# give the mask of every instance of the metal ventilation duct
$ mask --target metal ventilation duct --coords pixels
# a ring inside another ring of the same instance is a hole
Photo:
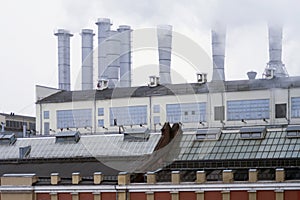
[[[159,69],[160,83],[163,84],[171,84],[171,77],[170,73],[172,44],[172,26],[170,25],[158,25],[157,28],[158,47],[159,55]]]
[[[117,85],[119,80],[120,62],[120,40],[119,35],[117,31],[110,31],[109,34],[109,36],[106,41],[106,62],[107,68],[105,72],[106,76],[107,75],[108,82],[108,86],[109,88],[113,88]]]
[[[93,88],[93,43],[93,36],[95,35],[91,29],[83,29],[81,33],[82,39],[82,90],[92,90]]]
[[[103,41],[104,42],[105,41],[109,34],[111,25],[110,19],[106,18],[99,18],[96,24],[98,27],[98,80],[105,79],[107,79],[107,75],[105,74],[106,64],[105,58],[106,54]]]
[[[282,27],[278,25],[269,24],[268,28],[269,42],[269,58],[268,67],[266,68],[273,69],[274,69],[274,75],[277,77],[286,77],[289,75],[288,74],[283,63],[282,62]]]
[[[118,29],[121,44],[120,51],[120,81],[119,86],[122,87],[131,87],[131,31],[132,31],[130,26],[124,25],[120,25]]]
[[[224,67],[225,53],[226,34],[226,30],[225,26],[220,25],[215,27],[212,30],[212,46],[213,66],[213,70],[212,81],[224,81],[225,79]]]
[[[59,85],[59,89],[69,91],[70,89],[70,37],[74,36],[68,31],[64,29],[58,29],[56,33],[55,31],[55,36],[59,37],[58,38],[58,71],[59,69],[58,75]]]

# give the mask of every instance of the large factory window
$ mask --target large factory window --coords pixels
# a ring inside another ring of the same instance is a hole
[[[194,122],[206,121],[206,103],[186,103],[182,104],[168,104],[166,105],[167,117],[167,121],[169,121],[171,123],[181,122],[185,123]]]
[[[292,97],[291,100],[291,116],[294,118],[300,118],[300,97]]]
[[[250,119],[248,120],[269,118],[269,99],[258,99],[254,100],[241,100],[227,101],[227,120],[244,120],[248,119]]]
[[[49,119],[49,111],[44,111],[44,119]]]
[[[147,124],[147,107],[146,105],[144,106],[138,106],[118,107],[111,107],[110,110],[110,124],[111,126],[118,125],[134,125]],[[117,122],[117,124],[114,123]]]
[[[58,129],[65,128],[78,128],[91,127],[92,125],[92,109],[78,109],[74,110],[58,110],[57,113],[57,127]]]

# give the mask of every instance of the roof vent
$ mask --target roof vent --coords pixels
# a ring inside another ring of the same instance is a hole
[[[106,79],[100,79],[97,84],[97,90],[103,90],[108,88],[108,80]]]
[[[300,125],[288,125],[287,129],[286,130],[287,134],[286,132],[286,137],[293,138],[300,137]]]
[[[197,83],[202,84],[207,82],[207,74],[205,73],[197,73]]]
[[[257,72],[253,71],[248,71],[250,72],[247,72],[248,79],[250,80],[254,80],[256,78]]]
[[[0,134],[0,144],[7,145],[13,145],[16,141],[17,140],[15,134],[6,134],[8,135],[4,134]]]
[[[218,140],[220,138],[221,132],[221,128],[210,128],[206,129],[198,129],[196,132],[196,140],[200,141],[207,140]]]
[[[155,87],[159,85],[159,77],[155,76],[149,76],[150,81],[148,85],[150,87]]]
[[[259,126],[255,127],[242,127],[240,130],[240,139],[262,139],[264,138],[267,131],[265,126]]]
[[[57,134],[56,135],[56,143],[77,143],[80,139],[80,135],[79,131],[68,131],[66,132],[60,132]]]
[[[144,127],[138,127],[136,128],[125,128],[124,131],[124,141],[139,142],[148,141],[149,137],[149,134],[150,130],[148,128]]]
[[[265,70],[265,74],[264,74],[266,79],[273,79],[275,74],[275,68],[268,68]]]
[[[29,157],[31,150],[31,145],[23,147],[21,147],[19,149],[19,158],[21,159]]]

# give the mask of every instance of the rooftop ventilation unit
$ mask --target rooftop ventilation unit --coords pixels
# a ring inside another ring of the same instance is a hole
[[[13,145],[16,141],[17,140],[15,134],[6,134],[8,135],[4,134],[0,134],[0,146],[1,144],[4,145]]]
[[[207,129],[198,129],[196,132],[196,140],[200,141],[207,140],[218,140],[220,138],[221,134],[222,133],[221,128],[209,128]]]
[[[247,72],[248,79],[250,80],[254,80],[256,78],[257,72],[253,71],[248,71],[250,72]]]
[[[149,85],[148,83],[149,87],[155,87],[159,85],[159,77],[155,76],[149,76]]]
[[[144,141],[148,141],[149,137],[149,134],[150,130],[148,128],[144,127],[139,127],[135,128],[125,128],[124,131],[124,141],[139,142],[139,141],[143,142]]]
[[[103,90],[108,88],[108,80],[106,79],[101,79],[100,81],[99,79],[97,86],[97,90]]]
[[[19,149],[19,158],[22,159],[29,157],[31,150],[31,145],[23,147],[21,147]]]
[[[54,142],[59,143],[77,143],[80,139],[80,135],[79,131],[68,131],[66,132],[61,132],[57,134],[56,134],[55,138],[56,136],[56,141]]]
[[[286,137],[293,138],[300,137],[300,125],[288,125],[287,129],[286,130],[287,134],[286,132]]]
[[[197,83],[202,84],[207,82],[207,74],[205,73],[197,73]]]
[[[255,127],[242,127],[240,130],[240,139],[261,139],[265,138],[265,133],[266,135],[267,130],[265,126],[259,126]]]
[[[264,74],[266,79],[273,79],[275,76],[275,70],[277,69],[273,68],[268,68],[265,70],[265,74]]]

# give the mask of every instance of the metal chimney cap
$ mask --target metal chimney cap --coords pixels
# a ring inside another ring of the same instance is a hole
[[[119,25],[118,31],[121,30],[119,31],[127,30],[131,30],[131,26],[127,25]]]
[[[65,34],[70,36],[71,37],[74,35],[72,34],[71,34],[69,30],[63,29],[59,29],[55,31],[54,35],[58,36],[57,35]]]
[[[97,23],[96,21],[96,25],[100,24],[100,23],[104,24],[108,24],[112,25],[112,24],[109,18],[98,18]]]
[[[247,75],[249,79],[250,80],[254,80],[256,78],[257,72],[253,71],[249,71],[248,73],[247,71]]]
[[[81,34],[91,34],[96,35],[94,34],[92,29],[82,29]]]
[[[156,28],[161,29],[172,30],[172,25],[162,24],[156,26],[158,27]]]

